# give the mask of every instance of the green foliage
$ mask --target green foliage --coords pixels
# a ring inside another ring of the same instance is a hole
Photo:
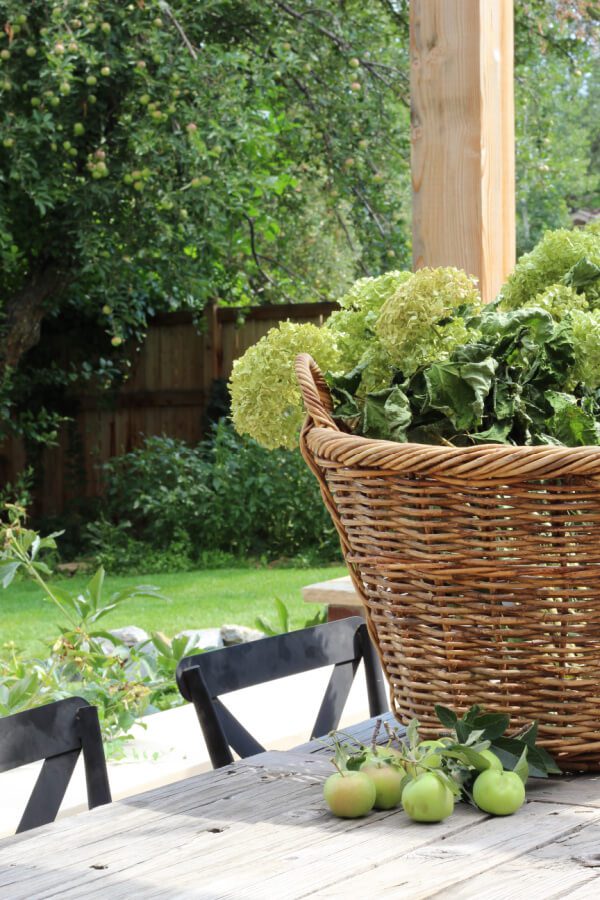
[[[282,322],[277,328],[273,328],[257,343],[250,347],[242,357],[235,361],[229,384],[232,401],[232,419],[239,434],[248,434],[267,448],[285,447],[291,449],[297,445],[297,437],[303,418],[300,390],[294,373],[294,358],[302,352],[310,353],[323,370],[337,367],[338,356],[337,349],[331,335],[327,330],[308,323],[302,324]]]
[[[113,523],[119,523],[124,541],[132,539],[131,524],[136,538],[143,534],[146,541],[159,548],[168,548],[180,538],[182,533],[202,533],[205,508],[210,504],[212,496],[210,485],[210,466],[203,447],[195,448],[173,438],[155,436],[146,438],[143,447],[109,461],[103,468],[104,495],[107,513]]]
[[[133,536],[133,526],[131,521],[127,520],[113,522],[102,516],[85,525],[83,538],[85,549],[108,570],[115,573],[141,574],[145,572],[159,573],[182,572],[188,571],[198,564],[199,560],[194,552],[189,535],[182,530],[178,530],[168,545],[156,548],[148,541]],[[208,561],[211,567],[217,567],[213,558]]]
[[[524,307],[531,306],[543,309],[549,313],[555,321],[559,322],[569,314],[577,310],[589,310],[589,304],[584,294],[578,293],[571,287],[561,283],[552,285],[525,303]]]
[[[193,448],[173,439],[156,437],[147,439],[144,447],[109,462],[105,467],[106,498],[103,518],[88,526],[87,532],[94,555],[113,571],[178,571],[196,565],[221,567],[250,556],[271,558],[286,557],[336,558],[339,553],[338,539],[321,502],[318,487],[298,451],[266,450],[251,439],[239,437],[224,420],[216,428],[212,438]]]
[[[599,400],[594,393],[600,384],[600,232],[594,226],[581,230],[547,232],[532,252],[523,256],[501,290],[499,301],[483,308],[474,280],[456,268],[422,269],[414,273],[395,273],[358,282],[322,331],[335,343],[339,355],[326,375],[333,398],[335,415],[350,430],[375,438],[429,443],[458,442],[564,443],[573,446],[598,442],[594,420],[600,413]],[[309,347],[300,340],[288,345],[278,339],[276,355],[266,340],[249,349],[238,363],[238,389],[233,392],[233,421],[238,429],[240,396],[251,414],[256,438],[268,446],[282,440],[280,422],[270,413],[283,392],[274,390],[283,372],[290,378],[293,355]],[[290,445],[302,420],[298,388],[286,383],[286,411],[291,425],[284,439]],[[549,398],[571,391],[569,404]],[[269,386],[265,409],[260,386]],[[311,336],[316,346],[318,330],[313,325]],[[295,338],[308,326],[296,326]]]
[[[600,238],[594,229],[588,227],[580,230],[559,229],[555,231],[547,231],[533,250],[521,257],[501,290],[499,297],[502,307],[508,309],[515,309],[522,306],[537,295],[565,279],[572,268],[583,259],[600,266]]]
[[[424,268],[419,270],[409,279],[405,281],[383,306],[377,320],[375,328],[379,339],[395,364],[409,376],[420,366],[431,361],[446,359],[452,350],[467,339],[467,327],[463,317],[466,312],[477,312],[482,302],[474,280],[458,269],[448,268]]]
[[[308,3],[292,7],[274,0],[191,2],[104,3],[101,10],[86,0],[20,3],[0,0],[0,316],[6,335],[0,355],[0,404],[13,414],[1,421],[36,441],[53,441],[66,406],[65,391],[84,380],[103,390],[129,369],[128,341],[144,338],[147,321],[157,310],[188,309],[200,312],[208,301],[241,304],[338,296],[360,272],[378,271],[392,257],[408,262],[407,210],[409,201],[407,80],[403,72],[407,51],[405,18],[379,2],[371,10],[354,4],[339,17],[336,2],[325,0],[327,28]],[[72,331],[68,365],[52,354],[52,334]],[[26,354],[37,339],[35,325],[43,318],[42,345]],[[29,315],[33,325],[23,341],[22,319]]]
[[[378,277],[359,279],[340,300],[341,309],[333,313],[326,322],[326,327],[330,332],[339,352],[338,368],[347,371],[365,363],[367,378],[360,384],[363,389],[374,390],[386,383],[390,375],[390,358],[377,339],[375,332],[375,323],[383,305],[412,274],[408,271],[390,271]]]
[[[125,588],[105,598],[103,594],[104,570],[100,568],[82,591],[70,592],[48,582],[51,571],[41,557],[44,551],[55,549],[57,535],[42,537],[24,526],[24,509],[9,504],[5,509],[5,518],[0,521],[0,584],[7,589],[18,573],[35,582],[60,614],[61,623],[58,635],[48,647],[46,656],[32,659],[21,655],[14,644],[9,647],[9,655],[0,659],[0,714],[11,714],[43,702],[49,702],[77,693],[97,706],[104,735],[110,741],[120,741],[127,733],[136,717],[149,710],[152,697],[160,688],[144,669],[145,661],[134,655],[126,666],[123,654],[117,648],[109,654],[104,653],[101,641],[109,637],[114,646],[116,640],[99,625],[100,620],[126,602],[138,598],[161,598],[156,588],[147,584]]]
[[[546,230],[571,226],[570,211],[582,207],[597,207],[600,194],[600,179],[598,166],[593,159],[598,136],[597,124],[600,107],[599,73],[599,53],[592,51],[591,45],[579,42],[571,57],[553,52],[537,53],[521,66],[517,66],[515,83],[517,203],[517,246],[520,253],[530,250]]]
[[[6,483],[0,490],[0,509],[10,503],[23,507],[30,505],[33,486],[33,471],[31,467],[28,467],[19,474],[13,483]]]
[[[536,745],[538,728],[536,721],[510,736],[505,736],[510,723],[509,715],[501,713],[485,713],[483,709],[477,705],[472,706],[460,717],[452,710],[437,704],[434,711],[442,725],[449,730],[453,738],[458,742],[474,749],[490,749],[501,761],[507,771],[517,771],[523,759],[527,758],[528,772],[531,776],[544,778],[554,774],[560,774],[560,770],[550,755],[542,748]],[[468,791],[473,780],[467,779],[461,782]]]
[[[600,309],[593,312],[586,312],[575,309],[571,315],[572,328],[576,359],[574,371],[574,379],[594,390],[600,387]]]
[[[360,433],[380,439],[461,445],[473,443],[501,442],[521,445],[547,443],[571,446],[600,443],[600,399],[595,392],[599,382],[600,334],[598,314],[576,309],[557,322],[543,309],[533,306],[505,313],[496,304],[485,308],[473,325],[470,341],[452,351],[447,359],[420,367],[409,379],[398,373],[391,387],[354,400],[355,406],[348,417],[348,402],[333,382],[334,397],[338,403],[335,412]],[[565,393],[565,384],[569,384],[572,394]],[[590,381],[580,381],[584,374]]]
[[[285,603],[279,598],[275,598],[274,602],[276,618],[275,624],[268,618],[261,616],[257,617],[255,624],[256,628],[262,631],[269,636],[275,636],[281,634],[287,633],[291,631],[290,613]],[[306,620],[303,627],[312,627],[327,622],[327,609],[324,607],[318,609],[314,616]]]

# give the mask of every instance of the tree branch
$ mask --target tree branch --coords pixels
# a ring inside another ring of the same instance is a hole
[[[67,276],[52,263],[48,263],[32,274],[22,288],[6,301],[1,329],[0,371],[6,367],[16,367],[23,355],[39,342],[41,323],[44,316],[44,304],[47,299],[65,288],[68,282]]]
[[[280,261],[274,258],[261,253],[257,253],[258,258],[275,266],[284,272],[298,284],[307,284],[304,278],[300,275],[292,270]],[[318,290],[315,286],[311,285],[311,289],[323,300],[328,300],[329,297]]]
[[[393,83],[383,77],[377,70],[382,69],[392,72],[405,83],[405,90],[408,85],[408,78],[404,72],[391,66],[379,63],[375,63],[370,60],[360,56],[356,48],[341,35],[336,33],[314,21],[308,14],[302,13],[294,9],[284,0],[274,0],[275,5],[290,17],[307,24],[313,29],[325,37],[336,46],[338,50],[347,53],[354,52],[360,64],[374,79],[379,81],[389,88],[394,89]],[[402,91],[397,91],[404,105],[409,105],[409,102]]]
[[[382,237],[386,237],[387,235],[385,230],[380,221],[378,216],[371,206],[363,193],[355,186],[353,186],[352,191],[364,205],[369,215],[375,224]]]
[[[188,50],[193,59],[197,61],[198,54],[185,32],[173,13],[168,3],[162,0],[159,4],[160,8],[171,20],[175,26]]]
[[[280,291],[288,302],[293,302],[281,287],[262,266],[260,261],[261,257],[256,248],[256,242],[254,224],[253,219],[245,213],[242,214],[249,226],[251,251],[252,256],[259,273],[268,284]]]

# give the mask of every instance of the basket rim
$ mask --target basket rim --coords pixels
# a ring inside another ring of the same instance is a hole
[[[600,477],[600,446],[560,447],[541,445],[526,446],[494,444],[468,447],[456,447],[411,443],[402,443],[353,435],[314,425],[308,415],[303,432],[303,439],[320,463],[336,463],[348,468],[377,469],[418,474],[430,474],[463,480],[473,476],[494,480],[501,477],[524,480],[558,478],[567,476]]]

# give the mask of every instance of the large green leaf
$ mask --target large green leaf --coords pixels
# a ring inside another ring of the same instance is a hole
[[[594,445],[600,443],[600,427],[594,416],[580,407],[573,395],[554,391],[550,391],[546,396],[554,411],[554,415],[547,421],[547,430],[549,434],[568,446],[577,446]]]
[[[585,257],[582,257],[565,275],[562,280],[565,285],[569,286],[578,291],[581,290],[585,291],[586,287],[600,280],[600,267],[595,264]]]
[[[365,400],[363,412],[363,434],[372,437],[400,441],[406,441],[406,431],[411,422],[412,417],[409,399],[400,387],[395,386],[384,390],[368,394]]]
[[[436,704],[434,708],[437,717],[442,725],[449,729],[454,729],[458,718],[456,712],[440,704]]]
[[[509,443],[508,436],[512,428],[512,421],[506,422],[498,422],[483,431],[478,432],[470,435],[473,442],[482,444],[489,443]]]
[[[499,713],[485,713],[477,716],[474,721],[475,728],[479,729],[483,732],[482,737],[487,740],[493,740],[503,734],[509,726],[510,718],[507,714]]]
[[[474,429],[481,423],[485,399],[490,391],[497,363],[493,358],[489,357],[479,363],[458,363],[452,362],[434,363],[427,368],[424,373],[428,391],[427,403],[429,408],[439,410],[447,416],[458,431],[468,431]]]

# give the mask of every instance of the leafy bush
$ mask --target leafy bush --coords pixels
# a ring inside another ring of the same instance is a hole
[[[53,573],[48,565],[48,555],[56,552],[56,534],[43,537],[24,526],[25,510],[14,504],[5,504],[0,510],[0,587],[7,588],[17,576],[35,581],[57,613],[56,636],[43,643],[40,654],[35,657],[23,654],[13,642],[3,644],[0,650],[0,717],[77,694],[97,706],[103,734],[109,755],[123,756],[123,744],[131,738],[130,731],[136,719],[149,713],[179,705],[183,702],[175,684],[175,673],[178,662],[192,651],[199,652],[193,635],[182,634],[171,639],[155,631],[148,639],[129,646],[104,626],[105,616],[131,599],[143,597],[165,600],[155,587],[146,584],[123,588],[106,596],[104,589],[104,570],[101,566],[83,589],[70,591],[48,580]],[[277,623],[274,627],[268,620],[257,624],[267,633],[274,634],[290,630],[289,612],[281,600],[275,599]],[[323,620],[324,612],[320,610],[304,625],[313,625]]]
[[[103,629],[102,618],[132,597],[162,598],[155,587],[147,585],[125,588],[106,598],[103,594],[104,570],[100,567],[83,591],[71,592],[48,583],[51,570],[41,556],[56,549],[55,535],[42,537],[24,526],[24,509],[15,505],[5,505],[5,518],[0,518],[0,585],[6,589],[18,573],[36,582],[60,615],[57,635],[39,658],[24,657],[14,645],[4,646],[8,653],[0,657],[0,715],[7,715],[77,693],[97,706],[104,737],[109,741],[109,751],[118,749],[136,718],[161,706],[173,706],[173,685],[161,683],[158,662],[151,672],[152,658],[138,653],[124,654],[118,640]],[[110,638],[113,651],[105,652],[102,640]]]
[[[126,541],[142,537],[156,548],[167,548],[183,533],[194,534],[204,529],[204,510],[211,499],[210,468],[204,457],[203,447],[199,450],[191,447],[182,441],[167,437],[153,436],[146,439],[143,447],[108,462],[103,468],[106,497],[106,513],[110,521],[121,525]]]
[[[216,429],[210,451],[212,478],[211,484],[214,500],[209,512],[208,528],[204,535],[203,545],[244,555],[259,555],[292,557],[306,553],[329,558],[339,553],[338,539],[324,508],[315,479],[298,451],[266,450],[250,438],[240,438],[228,424],[222,421]]]
[[[143,447],[105,464],[106,497],[102,517],[87,526],[88,546],[99,561],[112,571],[173,571],[189,569],[194,565],[221,567],[250,556],[269,559],[305,557],[310,560],[335,558],[339,552],[338,540],[321,501],[316,482],[297,451],[265,449],[251,439],[237,435],[229,423],[223,421],[213,429],[211,437],[194,448],[166,436],[147,438]]]
[[[17,504],[24,507],[28,506],[31,501],[34,477],[33,476],[33,468],[29,467],[18,475],[13,483],[6,483],[0,490],[0,508],[8,503]]]
[[[97,560],[107,569],[115,573],[142,574],[146,572],[164,573],[190,570],[194,565],[194,557],[190,540],[186,532],[178,532],[167,548],[156,549],[149,543],[132,536],[132,523],[128,520],[114,523],[103,517],[88,524],[85,530],[89,549]]]

